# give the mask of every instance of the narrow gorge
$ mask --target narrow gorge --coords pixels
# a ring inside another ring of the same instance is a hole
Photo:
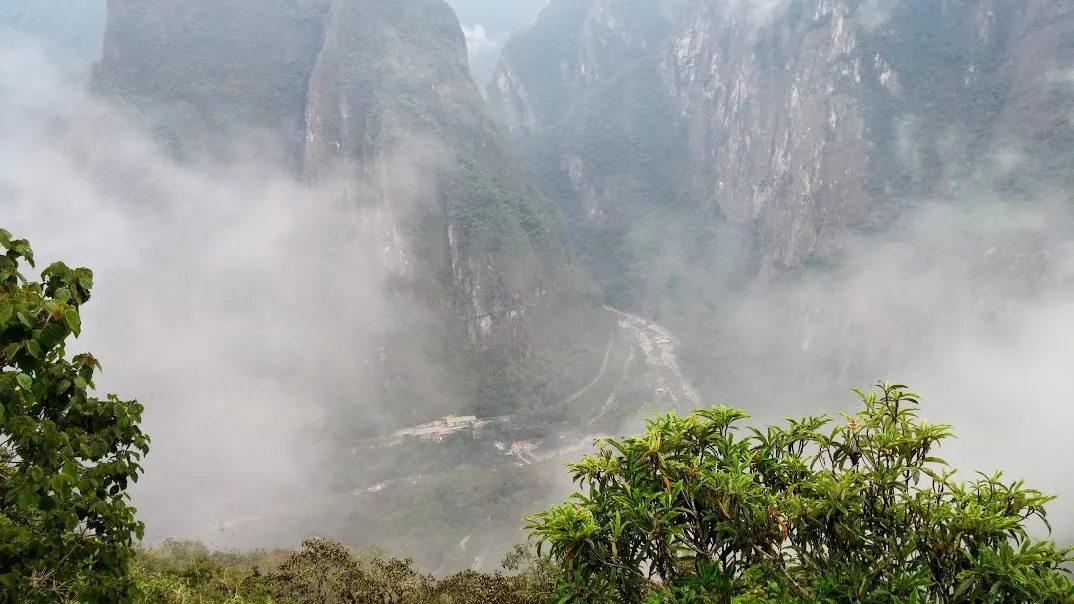
[[[745,410],[754,426],[789,416],[838,412],[857,402],[849,389],[891,379],[921,390],[931,422],[954,423],[961,439],[944,449],[958,467],[1001,467],[1045,491],[1073,497],[1062,413],[1074,306],[1074,4],[1060,0],[249,0],[80,0],[66,13],[58,0],[7,0],[0,12],[0,227],[31,239],[41,256],[93,267],[96,282],[84,342],[108,369],[99,385],[145,402],[145,428],[153,439],[145,480],[130,490],[151,545],[172,536],[237,548],[292,546],[313,534],[412,557],[428,572],[490,571],[523,535],[519,519],[575,491],[563,464],[593,450],[594,437],[643,433],[654,413],[674,412],[679,423],[692,409],[724,404]],[[1074,532],[1068,503],[1060,503],[1054,525],[1063,542]],[[654,497],[673,490],[662,473]]]
[[[562,204],[583,260],[614,304],[668,323],[674,331],[689,335],[690,370],[707,397],[746,395],[756,367],[776,358],[807,373],[823,365],[824,377],[856,383],[900,358],[851,350],[854,332],[888,339],[900,330],[876,327],[884,302],[819,284],[841,269],[865,265],[862,247],[906,239],[907,222],[955,220],[944,212],[994,212],[997,201],[1023,210],[1060,204],[1074,179],[1074,90],[1068,77],[1074,64],[1074,7],[1052,0],[893,0],[790,0],[773,2],[620,0],[552,1],[534,26],[508,42],[486,97],[545,192]],[[991,256],[987,263],[1046,262],[1044,247],[1058,253],[1055,232],[1004,236],[1042,240],[1034,260],[1027,260],[1024,248]],[[965,235],[936,234],[985,251],[995,246],[960,240]],[[814,358],[796,360],[788,348],[799,346]],[[756,321],[771,323],[771,335],[757,334]],[[846,311],[872,305],[877,312]],[[725,375],[716,366],[734,367]]]
[[[388,274],[391,317],[377,374],[383,378],[382,406],[406,424],[448,413],[482,411],[510,403],[493,399],[488,384],[514,363],[568,349],[593,356],[576,375],[584,381],[589,365],[599,364],[603,348],[598,289],[577,265],[561,211],[527,181],[482,104],[482,98],[468,71],[466,47],[455,15],[443,0],[271,1],[111,2],[102,60],[94,67],[93,90],[146,116],[179,157],[227,156],[242,141],[259,146],[258,154],[311,187],[335,187],[341,213],[364,208],[356,233]],[[435,386],[427,375],[430,367],[443,369]],[[477,372],[476,384],[452,377]]]

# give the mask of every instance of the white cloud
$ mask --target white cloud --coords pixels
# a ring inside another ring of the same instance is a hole
[[[497,36],[491,36],[484,26],[480,24],[470,26],[463,25],[462,28],[470,54],[475,55],[497,51],[502,47],[504,40]]]
[[[859,6],[853,17],[863,29],[867,31],[873,31],[884,25],[891,17],[895,3],[899,0],[864,0]]]
[[[97,387],[145,404],[144,427],[153,440],[144,478],[134,487],[135,502],[152,538],[166,536],[213,539],[213,522],[273,505],[310,501],[323,487],[325,455],[324,403],[345,401],[358,407],[376,383],[363,359],[372,358],[386,330],[389,313],[383,288],[389,272],[368,238],[358,235],[373,208],[340,208],[341,192],[332,182],[313,189],[287,176],[287,171],[250,159],[258,153],[237,153],[233,160],[211,165],[177,164],[148,136],[107,105],[85,98],[77,120],[66,124],[64,131],[44,135],[50,115],[67,109],[66,100],[81,96],[37,52],[24,48],[0,50],[0,226],[30,240],[41,263],[61,261],[95,270],[96,288],[85,310],[84,335],[74,347],[92,350],[105,366]]]

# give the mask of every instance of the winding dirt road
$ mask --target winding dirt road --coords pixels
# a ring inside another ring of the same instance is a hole
[[[644,355],[648,364],[657,372],[657,379],[663,394],[669,398],[676,410],[691,409],[701,404],[701,397],[684,376],[679,364],[677,351],[678,339],[665,327],[651,320],[604,305],[604,308],[620,317],[619,324],[624,331],[632,336]]]
[[[615,339],[614,330],[610,336],[608,344],[605,351],[601,367],[596,375],[589,383],[560,403],[561,404],[567,404],[572,402],[582,396],[600,381],[605,374],[608,362],[613,346]]]
[[[622,367],[622,373],[607,401],[586,424],[592,424],[609,412],[614,405],[619,388],[628,376],[628,369],[637,356],[635,350],[640,350],[647,364],[655,373],[659,386],[656,391],[657,398],[666,398],[677,411],[700,405],[701,398],[682,373],[677,354],[678,339],[666,328],[656,322],[604,305],[606,310],[616,315],[621,332],[631,338],[634,342]],[[543,461],[565,456],[578,456],[592,449],[594,441],[605,435],[588,433],[585,437],[566,439],[564,434],[554,441],[556,445],[543,449],[539,455],[533,455],[535,461]],[[434,436],[459,431],[457,427],[437,428],[438,422],[401,429],[390,436],[379,440],[377,444],[391,446],[409,436]],[[616,335],[613,330],[606,349],[600,369],[591,381],[559,404],[570,403],[582,396],[600,382],[605,375]],[[223,520],[216,527],[222,532],[226,532],[244,524],[290,513],[292,508],[268,511],[250,516]],[[420,475],[395,478],[351,491],[350,496],[361,496],[404,483],[412,484],[422,479]],[[511,416],[477,419],[477,425],[510,420]],[[337,495],[328,499],[335,500],[341,496]]]

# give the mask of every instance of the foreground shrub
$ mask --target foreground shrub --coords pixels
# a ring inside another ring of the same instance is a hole
[[[1031,518],[1046,522],[1045,505],[1054,498],[992,473],[964,483],[953,479],[954,471],[935,454],[939,444],[951,436],[951,427],[918,419],[918,399],[901,386],[881,384],[879,393],[861,394],[864,409],[833,427],[829,417],[811,417],[740,434],[736,425],[748,415],[726,406],[696,411],[687,418],[665,413],[648,422],[646,436],[599,442],[599,452],[569,466],[582,488],[571,500],[530,517],[528,527],[564,572],[555,589],[566,602],[827,602],[840,603],[943,602],[1057,603],[1074,601],[1074,586],[1062,566],[1072,560],[1071,550],[1029,537],[1026,525]]]
[[[92,395],[94,373],[102,367],[89,352],[67,358],[65,344],[81,333],[81,306],[89,301],[94,278],[90,270],[54,263],[41,272],[42,283],[29,280],[20,272],[21,264],[34,267],[34,256],[29,243],[0,228],[0,514],[0,602],[22,603],[71,601],[112,604],[130,601],[133,595],[126,567],[134,555],[133,540],[142,536],[143,525],[136,520],[126,490],[140,476],[142,456],[148,452],[149,440],[139,429],[142,405],[110,395],[103,401]]]

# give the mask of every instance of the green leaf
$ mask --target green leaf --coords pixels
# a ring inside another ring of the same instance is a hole
[[[32,378],[28,375],[24,373],[19,373],[17,376],[17,380],[20,387],[27,391],[31,389],[33,383]]]
[[[65,313],[65,319],[68,326],[76,337],[80,334],[81,324],[80,316],[76,310],[72,309],[68,309]]]
[[[20,240],[16,242],[12,242],[10,249],[22,256],[31,267],[35,267],[34,257],[32,249],[25,240]]]
[[[87,271],[82,273],[79,278],[79,283],[84,289],[88,290],[92,289],[93,285],[93,280],[92,273]]]
[[[55,299],[60,302],[66,302],[70,300],[72,296],[71,291],[67,288],[59,288],[56,293]]]
[[[7,363],[11,363],[14,357],[23,344],[16,342],[11,344],[10,344],[3,349],[4,356],[7,361]]]
[[[5,248],[9,248],[11,244],[12,238],[12,234],[8,231],[4,229],[0,229],[0,246],[3,246]]]
[[[40,352],[41,354],[40,346],[37,341],[33,340],[26,341],[26,348],[30,355],[36,358],[40,358]]]
[[[9,304],[5,303],[0,305],[0,325],[7,323],[11,318],[13,314],[13,307]]]
[[[80,377],[75,377],[74,383],[77,388],[81,390],[85,390],[88,388],[88,384],[84,378]]]
[[[20,311],[16,314],[18,318],[23,325],[29,328],[32,328],[32,322],[29,317],[26,313]]]

